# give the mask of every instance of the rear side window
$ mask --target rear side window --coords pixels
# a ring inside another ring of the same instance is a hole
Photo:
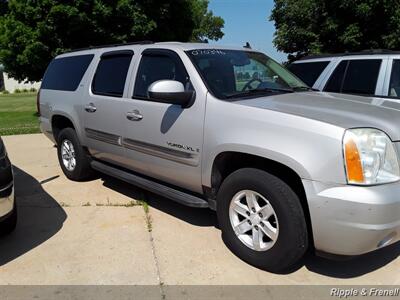
[[[365,95],[374,95],[379,74],[379,72],[382,60],[378,59],[370,59],[368,60],[347,60],[341,62],[332,75],[325,89],[325,91]]]
[[[329,61],[321,61],[317,62],[297,63],[291,64],[288,68],[288,69],[309,86],[313,86],[316,81],[326,67],[329,63]]]
[[[132,51],[119,51],[119,52],[103,54],[97,68],[92,84],[92,91],[94,94],[114,97],[122,97],[123,95],[126,80],[129,67],[132,59],[133,53]]]
[[[73,56],[61,58],[57,58],[52,61],[49,65],[46,71],[42,82],[41,89],[57,90],[68,91],[75,91],[78,87],[86,71],[94,56],[95,55],[89,54],[91,55],[85,55]]]

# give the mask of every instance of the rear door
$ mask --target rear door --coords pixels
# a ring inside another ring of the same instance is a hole
[[[123,121],[125,133],[122,143],[125,148],[131,169],[163,181],[194,191],[201,192],[201,154],[203,138],[203,128],[205,109],[205,100],[206,94],[192,85],[189,74],[181,58],[190,61],[188,57],[180,57],[175,51],[164,49],[147,49],[142,53],[138,70],[133,83],[131,98],[124,103],[124,116]],[[196,98],[191,106],[187,108],[167,103],[162,103],[149,98],[147,92],[150,85],[154,82],[162,79],[181,81],[187,90],[196,90]],[[128,117],[133,113],[139,117],[135,118]]]
[[[103,53],[100,58],[92,82],[88,97],[85,97],[84,108],[84,122],[85,126],[84,130],[87,140],[87,145],[91,154],[98,159],[121,165],[125,165],[125,152],[121,145],[124,113],[123,106],[125,93],[126,80],[133,56],[133,51],[129,50],[122,50]]]

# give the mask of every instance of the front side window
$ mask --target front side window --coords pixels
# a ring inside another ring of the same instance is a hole
[[[329,61],[319,61],[317,62],[310,62],[298,63],[294,63],[288,66],[288,69],[299,78],[303,81],[309,86],[313,86],[316,81],[321,74],[327,66],[329,63]]]
[[[114,97],[122,97],[123,95],[126,80],[129,67],[133,56],[133,52],[128,51],[122,52],[113,54],[113,53],[106,54],[102,56],[97,68],[92,84],[92,91],[94,94]]]
[[[388,95],[391,97],[395,97],[399,98],[400,96],[400,60],[396,59],[397,60],[393,60],[392,69],[391,74],[389,87],[389,91]]]
[[[163,80],[173,80],[181,82],[186,87],[188,86],[189,78],[186,71],[183,66],[183,63],[177,58],[175,54],[167,52],[159,51],[152,52],[148,51],[143,54],[138,71],[133,96],[137,98],[144,98],[148,99],[148,89],[150,85],[156,81]]]
[[[199,72],[209,89],[217,98],[224,99],[239,98],[251,95],[265,95],[279,93],[292,92],[297,89],[309,89],[307,85],[279,64],[267,56],[259,52],[254,52],[237,50],[203,49],[197,49],[186,52]]]
[[[382,60],[378,59],[364,59],[362,60],[345,60],[340,63],[333,73],[324,90],[330,92],[347,93],[351,94],[370,95],[374,95],[381,65]]]

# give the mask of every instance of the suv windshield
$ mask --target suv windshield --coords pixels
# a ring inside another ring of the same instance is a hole
[[[221,99],[226,99],[239,98],[249,96],[282,93],[286,93],[303,90],[309,90],[308,86],[279,64],[267,56],[262,53],[240,50],[210,49],[195,49],[186,52],[200,73],[203,79],[213,95]]]

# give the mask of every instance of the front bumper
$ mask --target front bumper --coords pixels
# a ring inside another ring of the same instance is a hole
[[[360,255],[392,244],[400,239],[400,182],[376,186],[356,186],[328,184],[307,180],[303,180],[309,208],[315,248],[319,251],[340,255]]]
[[[0,219],[5,216],[9,215],[12,211],[14,207],[15,196],[14,193],[14,184],[13,177],[12,166],[7,156],[0,159]]]

